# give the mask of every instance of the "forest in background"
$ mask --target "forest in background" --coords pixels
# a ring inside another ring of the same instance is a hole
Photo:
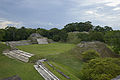
[[[26,40],[30,35],[30,34],[34,33],[38,33],[44,37],[48,37],[46,38],[51,39],[57,42],[65,42],[74,43],[76,44],[82,41],[99,41],[104,42],[112,47],[115,52],[118,53],[119,53],[120,49],[120,30],[113,30],[112,27],[106,26],[102,27],[98,25],[99,26],[95,26],[89,21],[85,22],[82,22],[70,23],[64,26],[65,27],[61,29],[55,28],[53,28],[49,30],[41,28],[34,29],[30,28],[20,27],[22,28],[17,28],[12,26],[8,26],[4,29],[0,29],[0,41],[4,41],[2,42],[9,41],[13,41]],[[88,34],[86,33],[83,32],[88,32]],[[71,39],[72,41],[72,42],[70,41]]]

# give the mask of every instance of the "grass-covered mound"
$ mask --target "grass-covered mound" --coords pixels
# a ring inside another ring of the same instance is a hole
[[[81,58],[83,52],[90,50],[94,50],[100,54],[100,57],[117,57],[119,56],[115,54],[112,50],[107,47],[105,43],[99,42],[82,42],[84,43],[79,43],[75,48],[71,50],[71,53],[75,54],[77,57]]]

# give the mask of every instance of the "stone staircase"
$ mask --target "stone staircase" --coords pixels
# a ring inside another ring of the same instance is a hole
[[[14,58],[24,62],[28,62],[30,57],[31,57],[35,54],[33,54],[20,50],[10,50],[12,51],[4,52],[3,53],[3,54],[11,58]]]
[[[42,77],[46,80],[60,80],[60,79],[56,77],[53,73],[46,68],[42,62],[44,62],[39,60],[36,62],[36,66],[35,64],[34,67]]]

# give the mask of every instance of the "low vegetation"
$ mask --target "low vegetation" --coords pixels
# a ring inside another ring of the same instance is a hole
[[[100,54],[94,50],[89,50],[82,53],[82,59],[85,63],[86,62],[93,59],[100,57]]]
[[[81,71],[81,80],[111,80],[111,79],[116,77],[116,76],[120,75],[120,59],[116,58],[95,58],[97,59],[92,59],[92,60],[85,64]]]

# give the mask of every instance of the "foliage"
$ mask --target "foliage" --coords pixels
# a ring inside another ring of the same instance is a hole
[[[111,46],[113,46],[114,51],[119,54],[120,48],[120,31],[109,31],[111,32],[106,32],[104,38],[105,42]]]
[[[82,22],[76,23],[78,22],[75,23],[71,23],[66,25],[66,27],[65,25],[63,29],[67,32],[71,32],[78,31],[82,32],[85,31],[87,32],[93,28],[93,26],[90,21],[86,21],[88,22]]]
[[[4,50],[9,49],[11,48],[5,44],[0,43],[0,52],[1,54]]]
[[[94,59],[98,57],[100,57],[99,53],[94,50],[89,50],[82,53],[82,59],[84,62],[88,62],[90,60]]]
[[[89,41],[90,39],[89,34],[83,33],[78,33],[77,35],[80,40],[81,38],[81,41]]]
[[[116,58],[95,58],[97,59],[93,59],[84,65],[83,69],[81,71],[81,80],[112,80],[110,79],[114,78],[120,74],[120,59]]]
[[[102,32],[98,32],[94,31],[92,32],[90,32],[89,37],[90,41],[99,41],[104,42],[104,34]]]
[[[79,33],[75,33],[69,32],[71,33],[68,33],[67,41],[68,43],[72,43],[76,44],[81,42],[81,39],[76,35]]]
[[[0,41],[4,40],[5,32],[5,30],[4,29],[0,29]]]
[[[94,31],[101,32],[109,31],[113,31],[113,29],[111,27],[107,26],[102,27],[98,25],[99,26],[95,26]]]

